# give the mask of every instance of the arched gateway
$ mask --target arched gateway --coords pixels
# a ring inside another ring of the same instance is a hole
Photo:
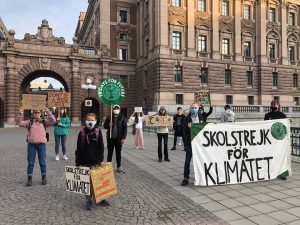
[[[87,78],[91,78],[97,86],[102,79],[108,75],[108,67],[109,61],[103,59],[94,51],[90,49],[86,51],[77,44],[77,38],[73,38],[73,45],[66,45],[63,37],[55,37],[52,30],[49,26],[47,20],[43,20],[36,35],[25,34],[23,41],[14,39],[15,32],[10,29],[8,38],[4,40],[0,40],[0,70],[4,71],[0,75],[0,80],[2,75],[3,84],[0,83],[0,127],[7,126],[14,126],[15,122],[14,120],[20,106],[22,94],[29,92],[26,89],[31,81],[39,77],[51,77],[57,79],[64,87],[64,91],[71,92],[71,106],[70,113],[73,125],[81,125],[83,115],[82,110],[82,102],[87,98],[86,91],[81,89],[81,85],[85,82]],[[97,115],[106,115],[106,108],[101,105],[93,109]],[[98,99],[96,90],[91,90],[88,96],[94,99]]]

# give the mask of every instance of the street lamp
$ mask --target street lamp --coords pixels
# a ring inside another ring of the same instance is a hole
[[[95,87],[97,86],[92,84],[92,80],[89,78],[87,78],[86,81],[86,83],[81,85],[81,88],[87,90],[88,94],[88,98],[90,95],[90,90],[96,90],[97,87]]]

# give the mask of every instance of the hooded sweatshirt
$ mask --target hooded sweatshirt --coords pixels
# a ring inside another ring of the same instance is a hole
[[[224,111],[221,115],[221,122],[234,122],[235,120],[235,114],[232,110],[228,109]]]

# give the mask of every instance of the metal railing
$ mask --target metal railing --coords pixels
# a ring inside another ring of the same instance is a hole
[[[300,156],[300,128],[291,127],[291,141],[292,155],[296,156]]]

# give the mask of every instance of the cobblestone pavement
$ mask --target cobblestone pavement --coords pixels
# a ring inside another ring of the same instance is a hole
[[[116,179],[118,187],[118,195],[109,198],[113,206],[108,207],[96,206],[90,211],[84,209],[85,198],[80,195],[66,192],[64,185],[64,165],[74,165],[74,154],[76,138],[80,128],[72,128],[72,133],[68,138],[67,143],[69,161],[63,160],[55,161],[53,129],[49,129],[51,139],[47,146],[48,184],[44,186],[41,183],[38,161],[36,161],[33,178],[33,186],[29,187],[25,187],[26,177],[26,165],[27,167],[25,138],[27,129],[15,128],[10,129],[0,129],[0,155],[1,159],[0,170],[0,224],[14,224],[18,225],[23,224],[104,224],[115,225],[136,224],[152,225],[167,224],[176,224],[180,225],[191,224],[227,224],[226,222],[197,203],[162,181],[157,177],[149,173],[144,169],[136,165],[134,165],[139,162],[127,160],[133,157],[128,153],[131,147],[130,142],[130,137],[125,147],[123,163],[126,174],[116,174]],[[147,167],[158,168],[157,162],[152,159]],[[152,146],[157,146],[155,141]]]

